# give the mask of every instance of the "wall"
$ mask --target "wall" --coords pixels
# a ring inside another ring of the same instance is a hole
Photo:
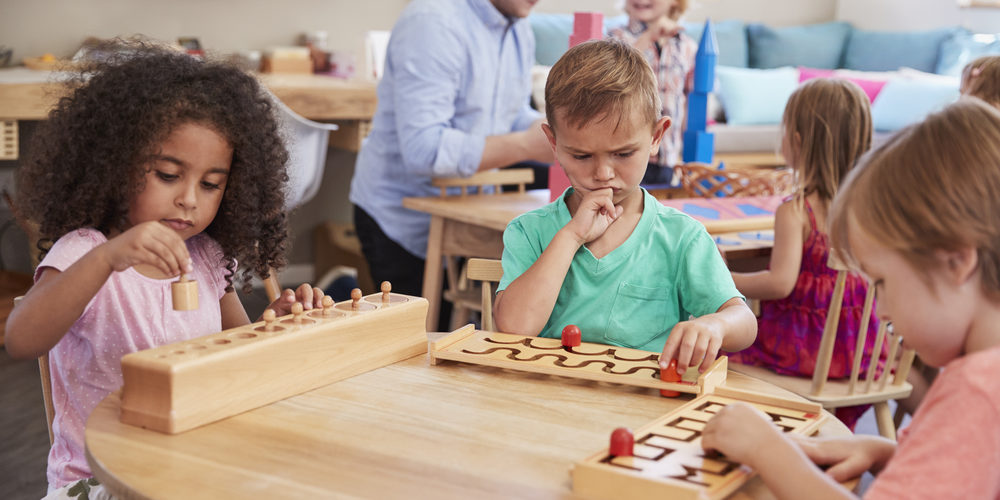
[[[934,28],[952,26],[962,26],[974,32],[983,33],[997,33],[1000,29],[1000,8],[963,8],[958,6],[956,0],[838,0],[836,18],[849,21],[859,28],[869,30],[896,31]]]

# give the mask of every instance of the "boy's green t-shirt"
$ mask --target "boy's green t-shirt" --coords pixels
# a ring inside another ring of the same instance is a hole
[[[738,291],[714,241],[699,222],[677,210],[663,205],[645,190],[643,212],[634,231],[624,243],[601,259],[596,259],[586,246],[580,246],[563,281],[555,306],[540,336],[559,338],[563,327],[572,323],[580,328],[583,341],[608,344],[657,352],[662,350],[670,331],[677,322],[715,312],[727,301],[735,297],[745,298]],[[497,290],[503,290],[534,263],[557,232],[572,219],[563,195],[555,202],[515,218],[504,231],[503,276]]]

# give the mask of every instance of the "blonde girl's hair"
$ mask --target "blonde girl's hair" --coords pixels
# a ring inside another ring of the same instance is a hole
[[[977,58],[965,66],[962,73],[961,88],[963,94],[977,97],[985,101],[992,106],[1000,108],[1000,55],[990,55]]]
[[[823,202],[828,203],[836,194],[842,180],[857,161],[871,146],[872,124],[868,97],[857,84],[843,79],[815,78],[802,83],[791,95],[785,107],[782,123],[783,133],[787,137],[798,137],[793,146],[798,168],[798,187],[797,198],[801,201],[807,194],[816,193]]]
[[[983,293],[994,300],[1000,300],[1000,156],[1000,111],[975,98],[965,97],[941,111],[930,115],[923,122],[909,126],[863,158],[848,177],[831,207],[830,230],[831,248],[842,258],[856,266],[848,236],[849,227],[856,226],[880,244],[900,254],[924,280],[929,282],[930,272],[940,265],[934,254],[940,250],[949,251],[972,247],[976,249]]]
[[[655,76],[642,53],[624,42],[613,40],[593,40],[578,45],[568,50],[555,64],[550,71],[545,86],[545,108],[547,121],[554,132],[558,129],[556,117],[560,120],[559,126],[579,127],[595,120],[611,119],[617,121],[617,126],[631,119],[637,110],[643,124],[652,128],[660,117],[661,106]],[[624,123],[630,127],[637,124]]]

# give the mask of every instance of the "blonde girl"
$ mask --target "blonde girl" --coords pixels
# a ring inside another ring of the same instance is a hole
[[[836,271],[828,267],[829,245],[825,227],[829,206],[844,177],[871,145],[872,126],[868,99],[860,87],[846,80],[818,78],[804,82],[791,96],[784,111],[782,153],[797,177],[797,192],[779,207],[775,216],[774,245],[768,269],[760,272],[733,274],[735,285],[746,297],[761,300],[757,339],[750,348],[730,356],[731,362],[763,366],[782,374],[811,376],[815,368],[822,333],[836,278]],[[853,274],[848,277],[837,337],[830,369],[830,377],[844,377],[850,373],[867,285],[863,277]],[[851,429],[868,406],[837,409],[837,414]],[[871,321],[865,352],[870,354],[875,336],[876,322]]]

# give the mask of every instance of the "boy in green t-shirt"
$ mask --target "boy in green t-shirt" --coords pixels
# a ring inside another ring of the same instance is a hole
[[[751,345],[756,335],[756,320],[737,289],[714,243],[701,224],[679,211],[664,206],[639,186],[651,154],[656,152],[671,119],[659,116],[661,108],[654,75],[640,52],[618,41],[590,41],[569,49],[550,71],[545,89],[547,124],[542,125],[557,158],[572,185],[557,201],[514,219],[504,232],[503,275],[496,298],[495,319],[499,331],[558,338],[564,325],[577,324],[583,340],[661,352],[661,369],[676,357],[679,373],[694,365],[707,370],[721,349],[734,352]]]

